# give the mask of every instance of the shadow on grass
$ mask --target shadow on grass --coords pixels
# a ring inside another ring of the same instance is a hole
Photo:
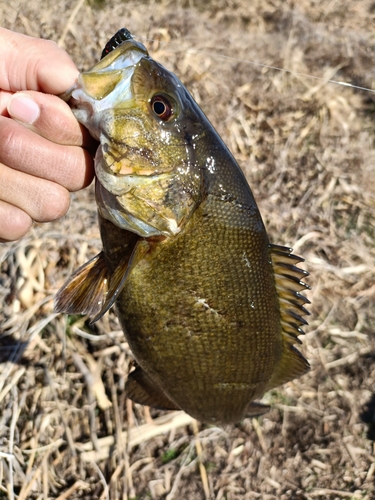
[[[2,335],[0,338],[0,363],[13,362],[13,363],[26,364],[22,362],[22,356],[28,345],[30,341],[23,341],[16,339],[11,335]]]
[[[370,399],[365,405],[363,411],[360,415],[361,421],[368,425],[367,438],[375,442],[375,394],[373,394]]]

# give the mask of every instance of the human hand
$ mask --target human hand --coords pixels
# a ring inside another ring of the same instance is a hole
[[[93,148],[93,141],[86,130],[78,124],[68,105],[57,96],[74,84],[78,74],[78,70],[65,51],[58,47],[54,42],[30,37],[10,31],[0,27],[0,241],[13,241],[25,235],[34,221],[45,222],[54,220],[62,216],[67,212],[70,202],[69,192],[76,191],[88,185],[93,177],[93,160],[89,150]]]

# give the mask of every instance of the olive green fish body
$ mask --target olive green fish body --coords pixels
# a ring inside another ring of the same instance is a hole
[[[205,421],[236,421],[244,417],[249,402],[262,395],[282,354],[280,316],[267,237],[258,211],[250,193],[244,193],[249,199],[250,204],[241,207],[212,194],[201,204],[183,230],[175,237],[153,245],[149,258],[144,258],[133,270],[116,304],[119,318],[126,333],[133,353],[140,366],[161,386],[172,401],[198,419]]]
[[[201,421],[215,423],[237,422],[248,414],[261,414],[267,408],[253,402],[268,390],[306,372],[309,364],[293,346],[297,341],[307,300],[299,291],[307,287],[301,280],[306,273],[295,266],[301,259],[291,254],[291,249],[270,245],[259,211],[247,182],[231,154],[206,118],[179,81],[144,56],[138,45],[127,41],[132,51],[132,70],[127,69],[120,80],[117,74],[113,75],[116,54],[107,56],[94,72],[83,79],[83,89],[99,78],[107,78],[100,86],[100,97],[106,93],[102,89],[126,78],[131,82],[123,92],[133,96],[119,102],[104,120],[98,120],[99,109],[88,118],[81,115],[84,105],[76,104],[78,117],[94,131],[102,144],[96,159],[98,205],[103,253],[76,272],[58,294],[57,310],[86,313],[98,318],[115,302],[118,316],[137,363],[136,369],[130,373],[126,386],[127,395],[136,402],[165,409],[182,409]],[[158,114],[159,121],[152,121],[148,113]],[[112,71],[108,81],[106,58]],[[94,106],[103,106],[101,97]],[[169,109],[170,95],[174,104]]]

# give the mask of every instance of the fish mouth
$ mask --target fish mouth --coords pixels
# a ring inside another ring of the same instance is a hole
[[[181,150],[187,154],[187,158],[178,156],[178,166],[171,159],[170,139],[176,130],[180,133],[179,124],[163,122],[160,116],[151,106],[151,92],[158,92],[157,96],[173,110],[179,109],[178,98],[172,93],[179,84],[177,80],[169,77],[169,73],[151,59],[145,47],[131,38],[124,41],[115,48],[110,48],[110,52],[90,70],[80,74],[76,84],[61,97],[68,103],[78,121],[87,128],[92,136],[100,142],[95,159],[96,185],[96,200],[100,215],[120,228],[133,232],[142,237],[165,236],[175,236],[191,216],[200,199],[201,177],[200,169],[195,175],[187,175],[196,165],[194,147],[183,143]],[[161,155],[156,141],[163,140],[164,147]]]
[[[88,129],[90,133],[95,139],[100,140],[101,124],[105,113],[115,108],[130,108],[134,103],[131,81],[135,68],[142,59],[149,56],[148,52],[144,45],[131,39],[125,41],[118,47],[107,55],[88,71],[83,72],[79,74],[77,82],[60,97],[69,104],[77,120]]]
[[[69,89],[60,97],[68,103],[78,121],[87,128],[92,136],[100,142],[95,158],[96,186],[96,199],[99,212],[105,219],[109,220],[120,228],[129,230],[143,236],[160,235],[160,231],[147,222],[125,210],[119,202],[119,197],[126,194],[139,184],[140,177],[132,174],[132,167],[126,167],[125,158],[122,159],[122,172],[115,172],[103,157],[103,149],[111,149],[111,140],[104,131],[106,123],[114,122],[113,114],[115,109],[126,111],[135,105],[132,89],[132,77],[137,66],[143,58],[149,57],[147,49],[140,43],[130,38],[108,53],[91,69],[80,74],[75,85]]]
[[[142,237],[161,236],[169,236],[177,234],[180,230],[175,213],[165,210],[163,197],[152,203],[143,196],[144,191],[149,192],[156,186],[156,190],[162,183],[170,185],[170,174],[148,175],[114,175],[103,158],[102,150],[99,146],[95,159],[96,183],[96,200],[100,215],[118,227],[135,233]],[[135,200],[135,204],[128,205],[130,199]]]

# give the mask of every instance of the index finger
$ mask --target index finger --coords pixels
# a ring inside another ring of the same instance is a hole
[[[77,68],[66,52],[53,41],[35,38],[11,31],[0,27],[0,88],[4,90],[14,92],[22,90],[33,90],[57,95],[64,92],[75,83],[78,73]]]

